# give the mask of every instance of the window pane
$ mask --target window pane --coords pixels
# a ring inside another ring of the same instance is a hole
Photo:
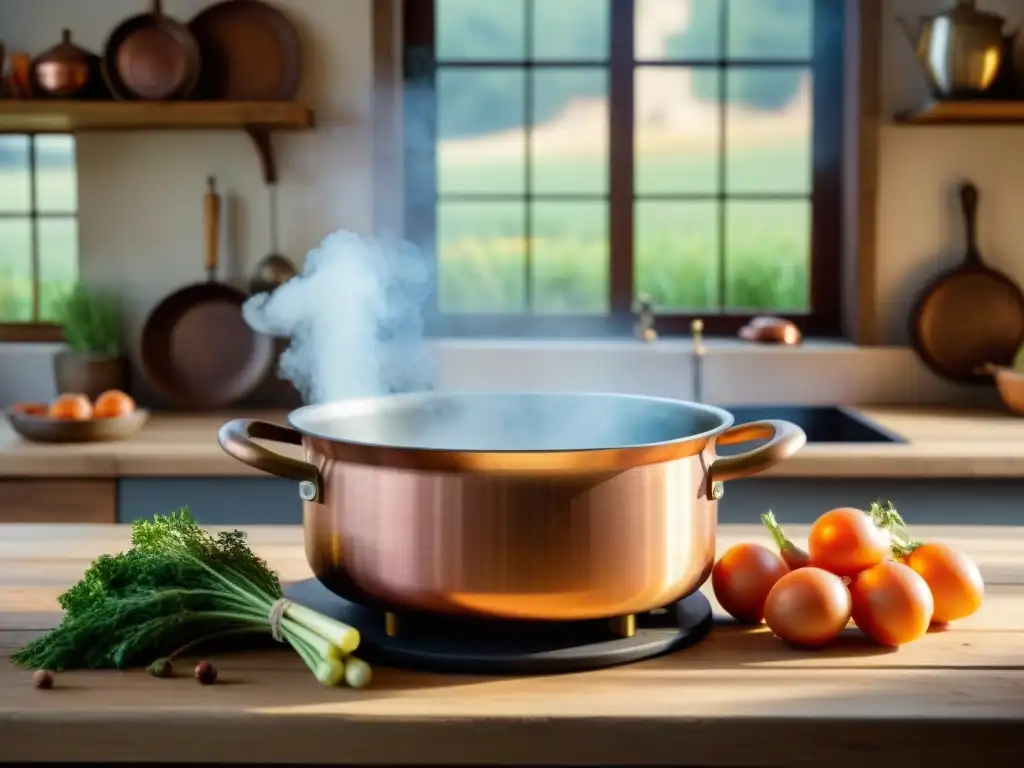
[[[498,2],[486,2],[482,0],[436,0],[435,6],[436,42],[436,56],[438,60],[524,60],[526,53],[524,28],[525,22],[524,0],[502,0]]]
[[[604,68],[558,68],[533,71],[533,126],[531,140],[532,190],[538,193],[563,193],[570,194],[607,193],[609,124],[607,93],[608,75]]]
[[[589,202],[534,202],[532,206],[533,252],[532,256],[533,296],[533,310],[538,313],[563,314],[602,314],[607,312],[609,268],[607,206],[605,201]]]
[[[31,322],[33,318],[33,309],[31,237],[31,220],[27,218],[0,218],[0,322]]]
[[[810,201],[733,202],[727,203],[726,268],[726,298],[729,309],[765,312],[799,312],[809,310],[811,210]]]
[[[717,309],[719,297],[719,273],[718,202],[640,201],[635,206],[635,268],[637,293],[648,293],[657,311]]]
[[[461,203],[439,203],[437,213],[439,290],[439,309],[446,313],[478,313],[483,314],[521,312],[525,311],[526,250],[525,245],[525,204],[520,202],[506,203],[481,202]]]
[[[609,0],[534,0],[532,15],[532,58],[543,60],[606,60],[609,52],[609,35],[610,5]]]
[[[727,164],[727,193],[776,193],[809,194],[812,183],[811,121],[811,78],[808,70],[784,68],[764,69],[742,67],[729,69],[727,90],[729,101],[726,124]]]
[[[78,277],[78,223],[76,218],[60,218],[40,219],[38,223],[40,283],[40,321],[55,321],[57,317],[56,309],[59,302],[70,290]]]
[[[58,135],[44,136],[36,136],[35,143],[37,182],[37,210],[44,212],[72,213],[77,211],[77,190],[75,156],[75,143],[73,137],[68,135]]]
[[[659,61],[668,59],[687,60],[704,60],[721,58],[721,0],[636,0],[634,37],[635,55],[636,60]]]
[[[813,0],[728,0],[728,57],[733,58],[786,59],[810,59],[813,47]]]
[[[497,193],[522,194],[525,186],[526,153],[525,69],[476,69],[440,70],[437,77],[438,144],[437,153],[439,194],[462,193]]]
[[[21,135],[0,136],[0,212],[28,212],[30,208],[29,161],[29,137]]]
[[[719,188],[720,116],[720,74],[712,68],[665,67],[638,67],[635,73],[635,190],[637,195],[696,193],[716,193]]]

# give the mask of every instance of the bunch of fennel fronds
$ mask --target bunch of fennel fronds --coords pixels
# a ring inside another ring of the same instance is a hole
[[[65,613],[58,626],[13,654],[12,660],[21,667],[60,670],[79,668],[126,668],[161,661],[199,643],[230,634],[272,632],[270,611],[282,596],[281,584],[266,562],[252,552],[242,531],[223,532],[213,535],[200,528],[186,507],[174,513],[133,523],[130,549],[119,554],[102,556],[93,562],[79,583],[57,598]],[[360,645],[358,630],[300,605],[289,602],[280,622],[280,637],[292,646],[323,685],[338,685],[343,681],[360,688],[368,683],[372,672],[365,662],[350,655]]]

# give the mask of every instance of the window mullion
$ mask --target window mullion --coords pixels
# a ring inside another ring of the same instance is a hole
[[[609,304],[612,315],[625,315],[630,312],[634,294],[634,261],[633,257],[634,201],[634,0],[611,0],[609,84],[609,199],[608,203],[609,229]]]
[[[32,308],[32,322],[37,324],[40,320],[40,282],[41,274],[39,252],[38,182],[38,169],[36,136],[32,133],[29,137],[28,157],[30,237]]]
[[[525,140],[524,153],[524,208],[523,212],[524,238],[524,311],[531,315],[534,309],[533,263],[534,255],[533,197],[533,144],[535,125],[534,91],[535,83],[533,60],[534,55],[533,32],[534,0],[525,0],[523,4],[524,12],[524,53],[525,69],[523,81],[524,85],[524,136]]]

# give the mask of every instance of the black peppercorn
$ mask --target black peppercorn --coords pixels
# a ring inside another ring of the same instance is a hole
[[[159,658],[148,666],[147,670],[150,675],[160,678],[167,678],[173,676],[173,668],[169,659],[165,658]]]
[[[197,681],[204,685],[209,685],[215,683],[217,678],[217,671],[213,665],[206,661],[199,661],[196,665],[194,674]]]
[[[33,683],[36,688],[43,689],[51,689],[54,683],[54,674],[48,670],[40,669],[33,674]]]

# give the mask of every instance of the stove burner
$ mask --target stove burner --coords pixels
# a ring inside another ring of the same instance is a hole
[[[514,675],[578,672],[625,664],[665,654],[697,643],[707,635],[712,625],[712,610],[706,598],[698,592],[667,607],[664,612],[636,615],[634,633],[628,637],[617,636],[613,623],[605,620],[570,622],[490,621],[434,616],[402,616],[395,628],[393,617],[387,622],[383,612],[341,599],[313,578],[285,586],[286,597],[358,628],[363,640],[357,655],[371,663],[415,670],[448,673]],[[391,637],[386,630],[399,630]]]

